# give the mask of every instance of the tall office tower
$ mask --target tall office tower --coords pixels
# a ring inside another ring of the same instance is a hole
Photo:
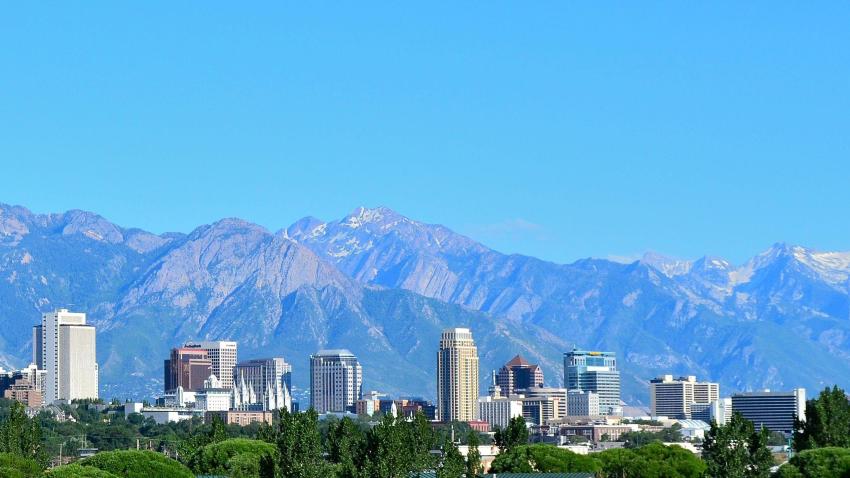
[[[600,415],[599,396],[597,393],[578,390],[569,390],[567,398],[567,416],[591,417]]]
[[[202,349],[182,347],[171,349],[170,358],[164,361],[164,392],[170,393],[181,387],[184,392],[193,392],[202,389],[205,382],[212,374],[212,364],[207,351]]]
[[[237,363],[237,352],[238,346],[237,342],[231,341],[201,341],[199,342],[188,342],[183,346],[187,348],[197,348],[208,351],[207,352],[212,365],[212,373],[220,380],[222,388],[233,388],[233,376],[234,368]]]
[[[437,362],[438,381],[438,401],[439,419],[445,422],[454,421],[470,421],[476,418],[476,406],[479,393],[479,359],[471,331],[467,328],[453,328],[442,331]]]
[[[98,399],[98,365],[96,361],[96,332],[94,327],[86,324],[86,315],[82,313],[73,313],[65,309],[59,309],[52,312],[43,314],[40,329],[41,340],[37,343],[41,345],[41,361],[46,373],[44,403],[49,404],[58,400],[69,401],[76,399]],[[35,359],[39,357],[34,353]]]
[[[544,378],[541,368],[536,364],[530,364],[526,359],[519,355],[517,355],[503,366],[499,371],[497,375],[497,383],[501,389],[502,393],[507,396],[515,395],[518,391],[534,387],[543,387]]]
[[[599,395],[600,415],[616,415],[621,413],[622,409],[620,405],[620,373],[617,368],[616,359],[616,354],[612,352],[585,351],[574,348],[573,350],[564,354],[564,382],[568,390],[578,390],[594,392]]]
[[[32,363],[36,365],[37,369],[45,370],[43,355],[43,329],[41,325],[33,326],[32,351]]]
[[[349,350],[342,349],[322,350],[315,354],[310,356],[310,363],[311,405],[318,413],[337,412],[349,411],[362,396],[362,368],[358,360]]]
[[[731,398],[732,404],[732,411],[740,413],[754,424],[757,429],[766,428],[772,431],[784,433],[788,436],[794,432],[794,419],[805,420],[806,400],[805,389],[799,388],[786,392],[771,392],[767,390],[760,392],[741,393],[733,394]]]
[[[270,410],[285,409],[292,412],[291,385],[291,379],[292,367],[282,357],[244,360],[235,365],[231,379],[234,385],[232,390],[233,408],[241,410]]]
[[[665,416],[669,418],[684,419],[692,418],[691,406],[695,404],[703,404],[707,406],[712,402],[719,399],[719,384],[710,382],[697,382],[695,376],[681,377],[674,379],[672,375],[665,375],[660,377],[650,380],[651,406],[652,416]],[[706,407],[697,407],[702,410]]]

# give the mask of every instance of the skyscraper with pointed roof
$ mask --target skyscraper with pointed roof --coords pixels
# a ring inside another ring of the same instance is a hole
[[[542,369],[536,364],[529,363],[522,355],[517,355],[501,367],[496,377],[496,382],[501,389],[502,394],[506,396],[511,396],[515,394],[519,391],[534,387],[542,387],[544,380]]]

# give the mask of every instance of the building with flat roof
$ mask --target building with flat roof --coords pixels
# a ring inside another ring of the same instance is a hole
[[[222,387],[229,389],[234,387],[233,374],[238,358],[238,344],[234,341],[201,341],[197,342],[186,342],[185,348],[198,348],[206,351],[211,364],[212,374],[216,376],[221,382]]]
[[[567,416],[578,417],[592,417],[600,415],[599,396],[596,392],[577,390],[569,390],[567,393]]]
[[[86,314],[70,312],[65,308],[42,314],[42,324],[33,328],[34,347],[41,350],[39,354],[35,349],[33,355],[37,362],[38,368],[46,370],[44,400],[47,405],[59,400],[69,402],[76,399],[98,399],[99,373],[96,357],[96,329],[86,323]]]
[[[798,388],[784,392],[772,392],[768,390],[757,392],[737,393],[732,395],[731,400],[733,413],[739,413],[745,418],[753,423],[757,429],[766,428],[772,431],[784,433],[788,436],[794,432],[794,419],[805,420],[806,400],[805,388]]]
[[[651,416],[664,416],[679,419],[690,419],[692,415],[691,408],[693,404],[703,404],[707,405],[714,401],[719,399],[719,384],[711,382],[698,382],[695,376],[686,376],[675,378],[669,374],[650,380]]]
[[[569,390],[578,390],[597,393],[599,397],[600,415],[617,415],[622,413],[620,402],[620,373],[617,367],[616,353],[611,352],[587,351],[574,348],[573,350],[564,354],[564,379],[565,387]]]
[[[452,328],[442,331],[437,359],[437,377],[438,407],[439,419],[444,422],[457,421],[470,421],[475,419],[477,401],[479,397],[479,359],[476,346],[470,328]]]
[[[194,347],[179,347],[171,349],[170,358],[164,361],[164,392],[172,393],[178,388],[182,388],[184,392],[194,392],[202,388],[205,382],[212,374],[212,363],[206,350]]]
[[[362,368],[356,356],[346,349],[334,349],[332,350],[322,350],[310,356],[311,406],[320,414],[331,412],[340,412],[353,411],[356,403],[362,396],[362,381],[363,373]]]

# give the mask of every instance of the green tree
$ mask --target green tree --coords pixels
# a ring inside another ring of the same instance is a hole
[[[536,444],[532,445],[519,445],[499,454],[493,462],[490,469],[491,473],[564,473],[585,472],[594,473],[602,470],[601,463],[593,456],[584,456],[551,445]]]
[[[775,476],[779,478],[845,478],[850,476],[850,448],[826,447],[802,451],[791,458],[788,463],[781,467]]]
[[[759,478],[769,476],[769,470],[774,464],[770,453],[767,447],[770,432],[766,429],[757,432],[752,423],[738,413],[734,413],[728,424],[720,426],[713,422],[703,444],[703,459],[707,462],[707,475],[717,478]]]
[[[337,478],[356,478],[359,474],[358,470],[363,466],[363,450],[365,446],[365,435],[353,420],[347,417],[342,419],[330,425],[327,438],[328,448],[328,459],[337,466]]]
[[[466,462],[455,444],[449,440],[446,440],[443,446],[443,456],[442,461],[437,471],[437,478],[463,478],[464,474],[466,471]]]
[[[479,434],[476,430],[471,430],[468,435],[467,439],[468,451],[466,459],[466,478],[473,478],[479,476],[482,470],[481,459],[481,455],[478,448],[480,444]]]
[[[409,442],[411,446],[412,461],[411,465],[412,471],[423,471],[435,468],[435,456],[431,453],[437,446],[437,436],[431,424],[422,411],[417,411],[411,422],[407,422],[409,433]]]
[[[274,467],[282,478],[323,478],[331,474],[330,467],[323,459],[321,437],[318,427],[318,416],[315,410],[311,408],[307,412],[294,414],[282,409],[275,437],[278,453],[277,467],[274,466],[274,460],[262,459],[260,466],[260,476],[276,476]]]
[[[496,430],[494,438],[495,444],[500,447],[500,452],[508,451],[517,446],[527,445],[529,437],[528,430],[524,418],[520,416],[511,419],[508,425],[504,430],[500,429]]]
[[[44,474],[44,478],[118,478],[117,475],[111,473],[91,466],[82,466],[79,464],[72,464],[61,466],[47,470]]]
[[[415,460],[407,447],[411,444],[410,439],[410,428],[405,426],[405,422],[391,415],[385,415],[378,424],[373,427],[367,435],[366,454],[369,458],[364,468],[366,475],[372,478],[399,478],[406,477],[414,470]]]
[[[241,470],[253,469],[255,477],[259,472],[260,459],[265,455],[276,457],[278,452],[275,446],[267,442],[242,438],[234,438],[205,445],[196,452],[189,463],[189,467],[197,474],[220,475],[233,475],[235,470],[231,468],[237,464]]]
[[[797,421],[794,439],[794,448],[799,451],[821,447],[850,447],[850,403],[844,391],[835,385],[832,389],[828,388],[824,389],[817,398],[807,402],[805,421]]]
[[[7,478],[37,478],[42,476],[42,466],[34,460],[17,454],[7,453],[0,453],[0,477]]]
[[[121,478],[194,478],[194,474],[186,467],[177,461],[168,458],[162,454],[144,450],[123,450],[117,451],[101,452],[80,462],[82,466],[97,468],[113,474]]]
[[[0,453],[8,453],[34,460],[42,466],[46,465],[48,459],[42,448],[42,432],[39,423],[35,420],[29,418],[26,413],[26,408],[21,402],[13,401],[10,406],[7,418],[0,423]]]

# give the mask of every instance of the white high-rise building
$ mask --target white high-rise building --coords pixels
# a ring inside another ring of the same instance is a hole
[[[234,369],[237,363],[238,344],[234,341],[202,341],[198,342],[187,342],[184,347],[189,348],[198,348],[207,351],[212,367],[212,374],[219,378],[222,388],[233,388],[233,381]]]
[[[669,374],[650,380],[651,408],[652,416],[665,416],[670,418],[691,419],[691,404],[709,404],[719,398],[719,384],[711,382],[698,382],[695,376],[690,376],[675,378]]]
[[[322,350],[310,357],[311,369],[311,405],[318,413],[337,412],[344,412],[355,406],[355,402],[362,398],[362,368],[356,356],[346,349],[338,349],[336,350]]]
[[[600,415],[599,395],[594,392],[578,390],[570,390],[567,395],[567,416],[591,417]]]
[[[96,332],[94,326],[86,325],[86,314],[70,312],[66,309],[59,309],[53,312],[43,314],[41,326],[36,326],[34,346],[41,348],[41,354],[34,353],[34,357],[41,361],[40,367],[46,369],[45,390],[45,403],[49,404],[61,400],[69,402],[76,399],[98,399],[98,365],[96,361]]]

